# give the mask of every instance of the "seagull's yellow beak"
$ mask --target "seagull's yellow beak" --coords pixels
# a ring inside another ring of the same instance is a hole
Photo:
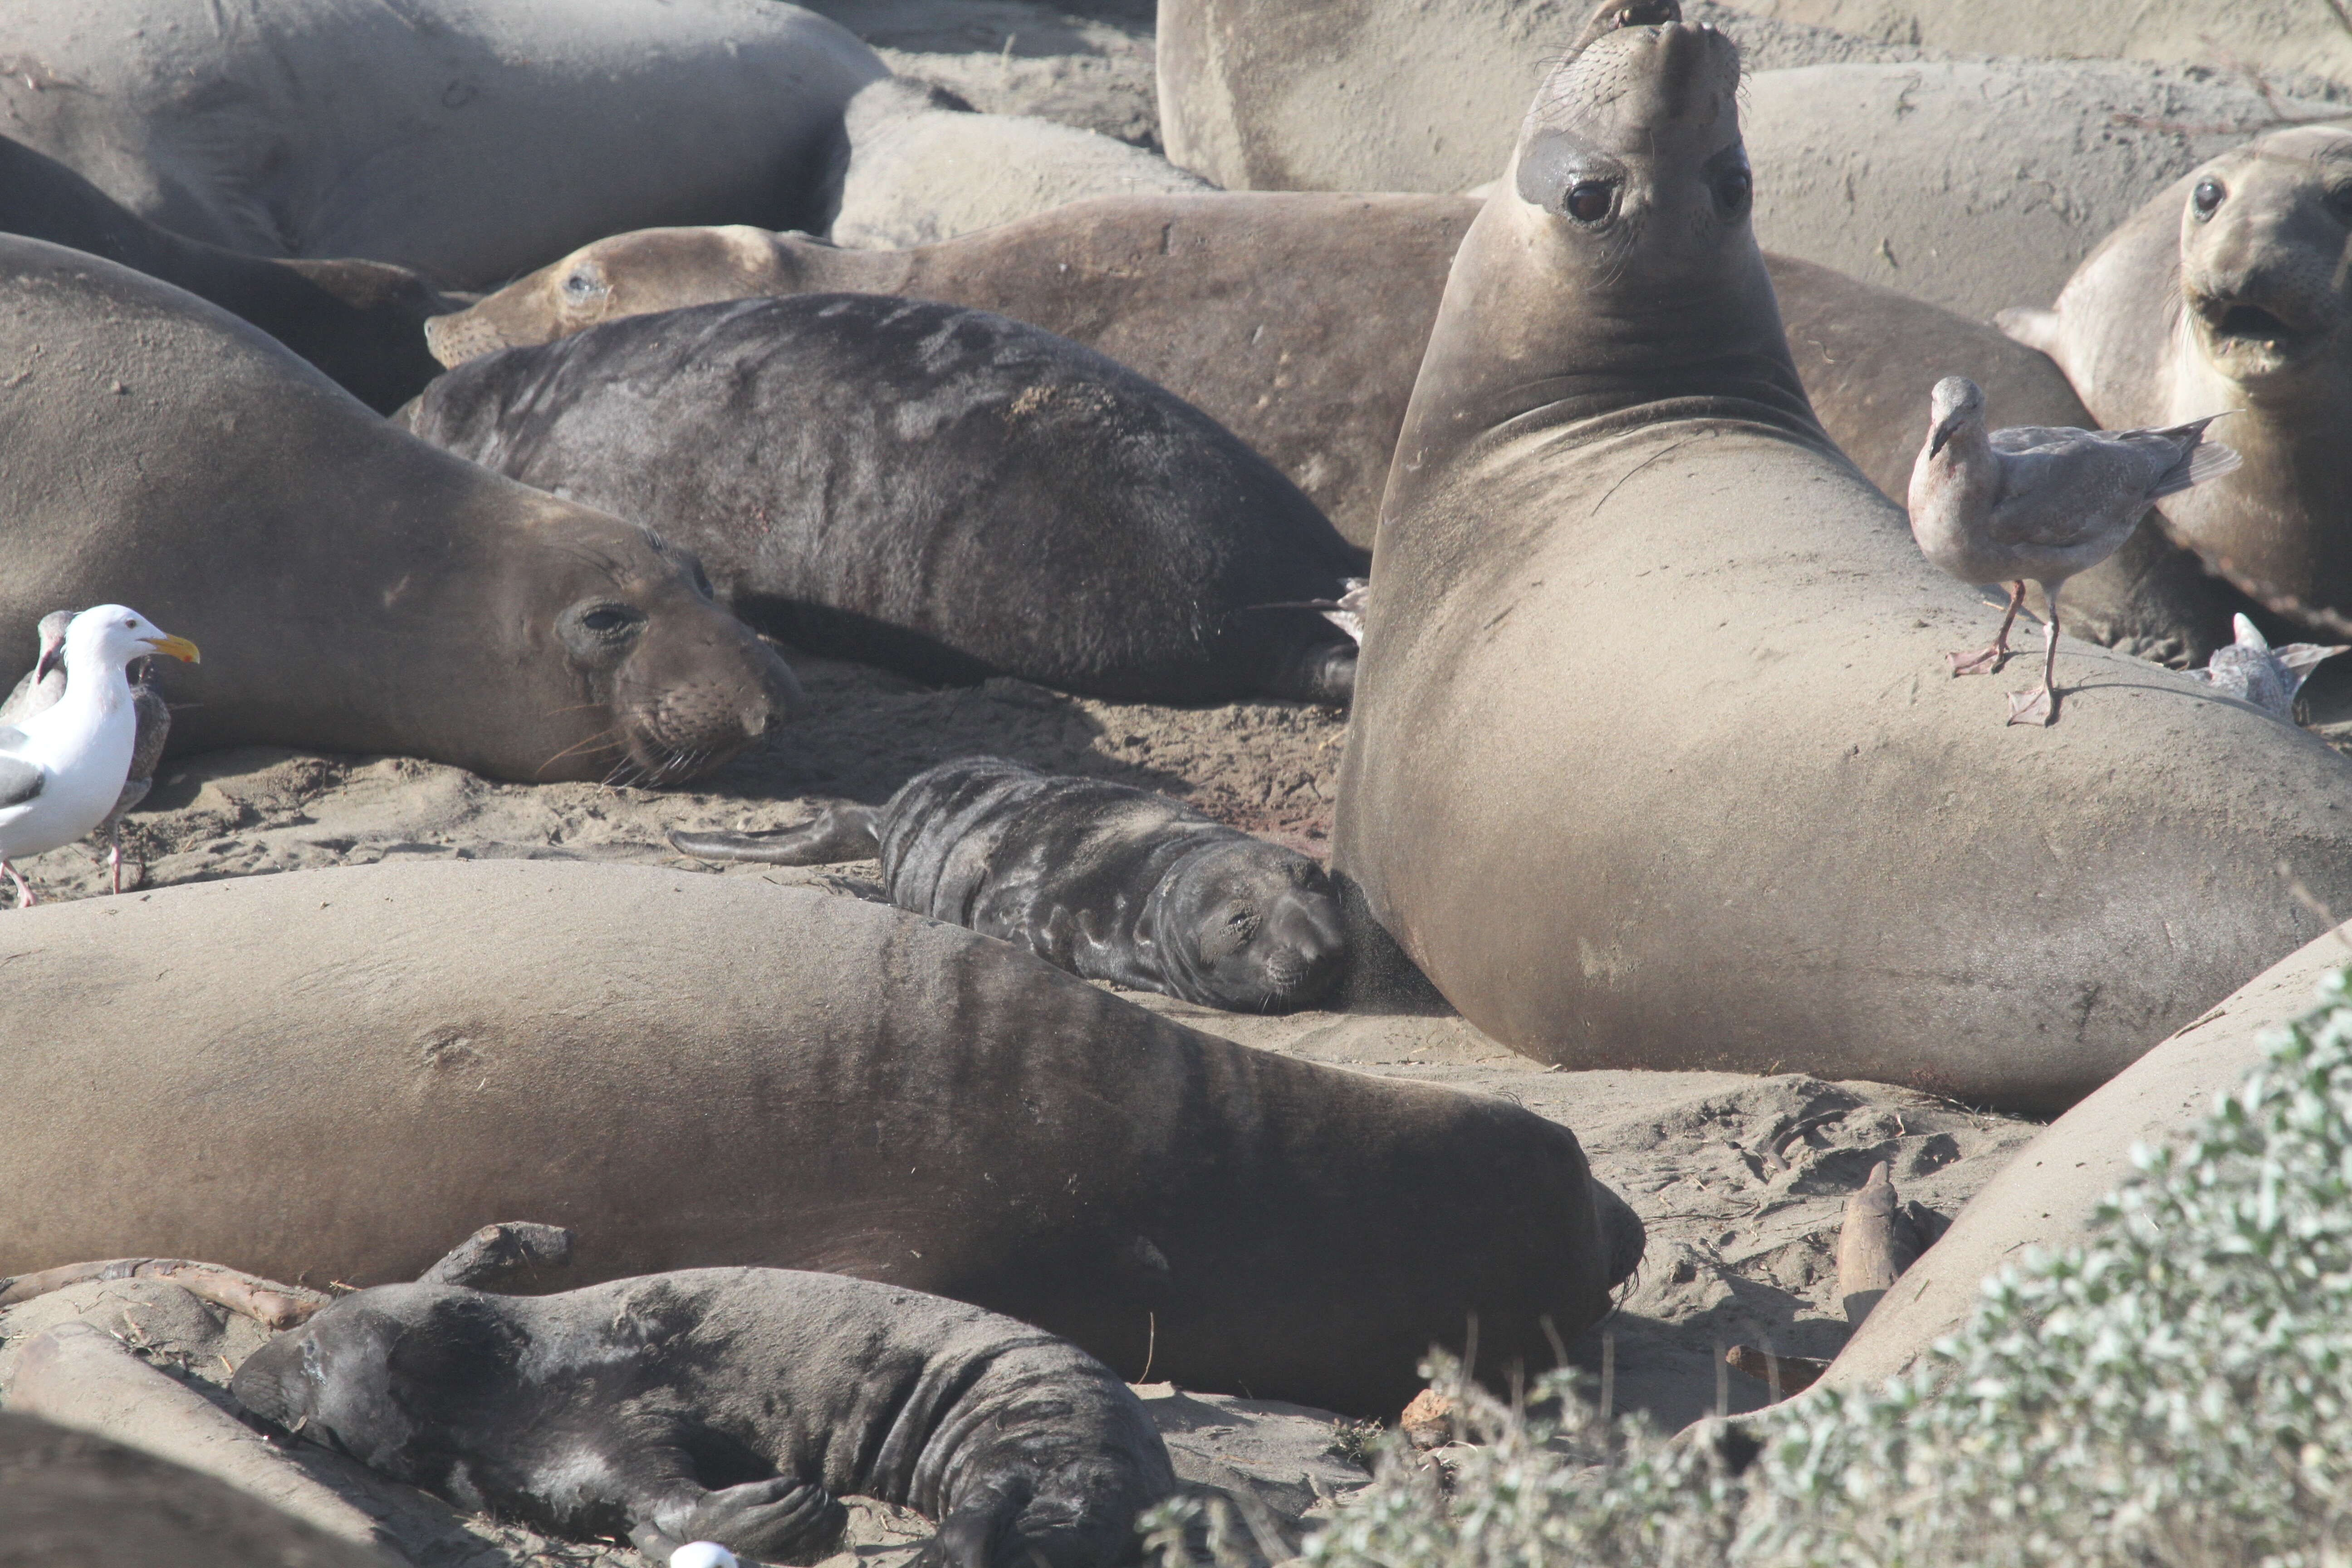
[[[195,644],[185,638],[174,636],[143,638],[156,653],[168,656],[182,661],[193,664],[201,662],[200,651]]]

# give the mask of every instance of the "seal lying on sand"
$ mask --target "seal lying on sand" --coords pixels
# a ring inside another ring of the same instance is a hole
[[[460,308],[405,268],[370,260],[268,260],[184,238],[131,214],[74,171],[13,140],[0,136],[0,231],[48,241],[100,256],[186,289],[251,322],[315,365],[379,413],[390,413],[422,389],[438,371],[421,331],[431,317]]]
[[[35,5],[11,16],[7,48],[26,68],[0,79],[11,134],[79,172],[140,216],[183,236],[258,256],[369,258],[413,268],[445,287],[489,287],[599,236],[662,222],[801,223],[841,135],[843,106],[858,89],[888,74],[880,58],[845,29],[796,5],[750,0],[618,0],[547,7],[432,0],[253,0],[191,12],[173,0],[88,0],[68,9]]]
[[[1207,413],[1289,476],[1352,544],[1370,546],[1395,442],[1453,258],[1480,204],[1465,196],[1266,193],[1095,199],[966,237],[904,251],[843,250],[801,236],[742,227],[653,229],[602,239],[425,328],[435,355],[452,367],[500,348],[537,345],[628,316],[755,296],[852,291],[937,300],[1005,314],[1076,341],[1134,370]],[[1923,431],[1919,411],[1940,375],[1964,374],[2021,423],[2084,426],[2092,421],[2055,365],[1987,325],[1802,260],[1766,255],[1793,360],[1823,427],[1884,492],[1903,497]],[[2151,521],[2113,559],[2069,584],[2069,625],[2090,637],[2173,662],[2196,663],[2230,639],[2231,615],[2251,605],[2212,580]]]
[[[2053,1110],[2082,1096],[2315,928],[2279,886],[2283,855],[2321,899],[2352,904],[2352,765],[2320,744],[2172,672],[2103,652],[2062,653],[2060,676],[2076,694],[2066,724],[2023,743],[2000,722],[2000,693],[1947,676],[1942,653],[1982,623],[1982,606],[1919,556],[1900,513],[1830,447],[1805,402],[1749,225],[1735,50],[1713,31],[1674,25],[1608,34],[1559,69],[1529,112],[1515,160],[1462,245],[1401,439],[1379,540],[1360,689],[1340,778],[1333,862],[1441,991],[1479,1028],[1529,1055],[1574,1066],[1792,1071],[1927,1086],[1972,1102]],[[2183,946],[2173,910],[2193,891],[2201,928]],[[1559,780],[1578,780],[1575,811],[1560,810]]]
[[[407,418],[419,436],[494,471],[651,525],[698,553],[735,613],[792,645],[949,683],[1004,672],[1060,689],[1130,700],[1195,703],[1260,695],[1344,703],[1356,648],[1313,612],[1261,605],[1332,596],[1362,559],[1280,472],[1197,410],[1104,357],[1039,329],[986,312],[886,296],[816,295],[746,300],[623,320],[557,342],[471,361],[432,384]]]
[[[2067,282],[2053,309],[2003,310],[2002,329],[2056,360],[2101,425],[2158,425],[2238,410],[2221,428],[2244,461],[2237,474],[2166,502],[2166,513],[2180,535],[2272,595],[2352,614],[2352,131],[2309,126],[2271,133],[2205,164],[2161,193],[2116,229]]]
[[[772,835],[670,832],[670,842],[697,858],[798,865],[879,858],[887,895],[900,907],[1017,944],[1068,973],[1234,1011],[1285,1012],[1316,1000],[1336,977],[1345,952],[1338,900],[1320,867],[1304,855],[1226,826],[1164,795],[1105,780],[1052,775],[999,757],[972,757],[944,763],[914,776],[881,808],[840,803],[803,826]]]
[[[753,1265],[843,1272],[971,1302],[1057,1332],[1127,1375],[1367,1414],[1401,1406],[1433,1342],[1459,1346],[1472,1319],[1486,1376],[1553,1364],[1548,1327],[1569,1340],[1599,1320],[1642,1252],[1640,1220],[1594,1181],[1569,1130],[1503,1100],[1324,1068],[1188,1030],[996,941],[881,905],[740,877],[593,863],[476,861],[292,872],[40,907],[0,921],[0,967],[8,976],[0,1068],[0,1277],[97,1258],[196,1256],[278,1279],[413,1280],[488,1213],[576,1227],[572,1276],[584,1283],[692,1266]]]
[[[624,1533],[658,1559],[698,1539],[765,1560],[813,1563],[839,1536],[846,1517],[837,1497],[854,1494],[910,1507],[939,1523],[935,1555],[955,1568],[1096,1568],[1137,1557],[1136,1514],[1175,1489],[1168,1453],[1142,1405],[1109,1368],[1063,1341],[992,1312],[883,1284],[816,1273],[733,1267],[658,1274],[534,1299],[427,1284],[385,1285],[341,1298],[248,1356],[230,1385],[247,1410],[469,1508],[582,1540]]]
[[[499,479],[394,429],[271,339],[195,297],[98,258],[37,241],[0,237],[0,357],[17,368],[0,402],[0,647],[24,646],[44,613],[121,595],[206,647],[207,662],[173,681],[175,752],[253,743],[433,757],[502,779],[681,778],[719,764],[781,720],[798,690],[777,655],[709,600],[693,561],[632,523]]]

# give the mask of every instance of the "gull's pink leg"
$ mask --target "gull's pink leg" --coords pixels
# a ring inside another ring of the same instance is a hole
[[[2057,693],[2054,684],[2054,666],[2060,631],[2057,589],[2052,587],[2049,591],[2050,612],[2044,679],[2039,689],[2011,694],[2009,723],[2038,722],[2046,727],[2056,721]]]
[[[115,895],[122,891],[121,870],[122,858],[119,837],[110,837],[109,860],[111,880],[111,890]]]
[[[18,898],[16,907],[20,909],[33,907],[37,900],[28,886],[11,863],[0,858],[0,870],[5,870],[17,890]]]
[[[2010,604],[1996,638],[1990,646],[1974,652],[1952,652],[1946,656],[1955,676],[1969,674],[1997,672],[2011,652],[2008,644],[2009,634],[2024,600],[2025,582],[2019,580],[2011,584]]]

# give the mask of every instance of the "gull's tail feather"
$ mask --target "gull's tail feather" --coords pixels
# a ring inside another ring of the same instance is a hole
[[[2202,436],[2207,425],[2225,415],[2219,414],[2153,433],[2182,444],[2179,456],[2149,492],[2150,500],[2160,499],[2236,470],[2243,464],[2240,453],[2227,445],[2205,440]]]

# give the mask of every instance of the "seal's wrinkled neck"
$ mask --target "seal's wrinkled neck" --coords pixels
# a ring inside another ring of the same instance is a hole
[[[1384,514],[1410,497],[1452,458],[1496,430],[1558,426],[1665,404],[1686,404],[1691,416],[1757,421],[1822,441],[1786,345],[1768,275],[1749,226],[1750,180],[1737,119],[1737,47],[1712,28],[1669,24],[1607,33],[1552,73],[1527,117],[1510,166],[1465,237],[1452,272],[1399,442]]]

